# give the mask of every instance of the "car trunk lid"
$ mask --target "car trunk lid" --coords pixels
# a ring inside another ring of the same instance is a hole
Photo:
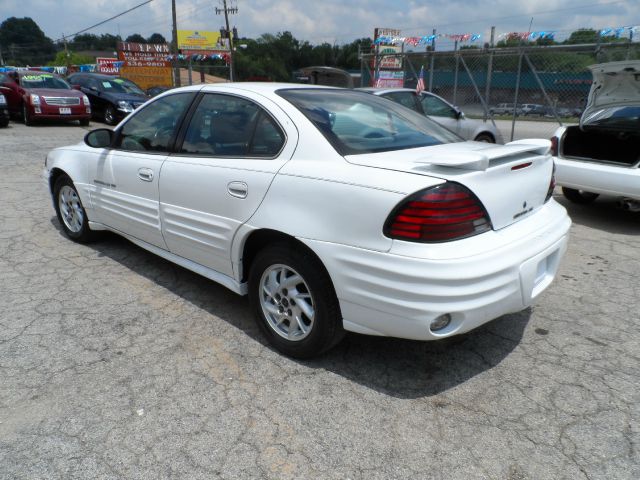
[[[593,82],[589,94],[586,108],[581,117],[580,122],[581,127],[596,122],[601,119],[603,111],[606,115],[606,110],[615,107],[628,106],[640,106],[640,60],[622,61],[589,66],[593,76]]]
[[[512,142],[504,146],[477,142],[465,142],[406,150],[345,156],[346,160],[351,163],[369,167],[399,171],[457,182],[466,186],[480,199],[487,211],[496,230],[506,227],[529,215],[544,204],[552,175],[553,161],[549,154],[550,142],[542,139],[532,139]]]

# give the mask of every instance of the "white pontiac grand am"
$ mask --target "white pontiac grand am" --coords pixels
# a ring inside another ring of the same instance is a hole
[[[346,331],[432,341],[466,332],[499,316],[525,309],[552,282],[566,247],[570,222],[565,209],[552,199],[554,169],[548,140],[523,140],[503,146],[465,141],[423,116],[381,98],[359,91],[301,85],[241,83],[184,87],[161,94],[124,119],[114,130],[100,129],[88,133],[83,144],[54,149],[47,156],[45,174],[57,215],[67,237],[79,242],[89,241],[100,230],[112,230],[153,253],[213,280],[250,299],[258,324],[275,349],[298,358],[316,356],[336,344]]]

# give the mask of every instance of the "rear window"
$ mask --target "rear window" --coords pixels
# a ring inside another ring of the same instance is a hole
[[[341,155],[350,155],[408,149],[463,141],[460,137],[422,115],[368,93],[351,90],[313,88],[315,89],[293,89],[279,90],[277,93],[298,108],[320,131]]]

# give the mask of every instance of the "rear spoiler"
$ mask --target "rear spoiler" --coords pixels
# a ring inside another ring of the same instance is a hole
[[[439,158],[435,158],[431,156],[426,156],[414,161],[418,164],[425,164],[458,169],[481,171],[486,170],[490,165],[491,161],[517,155],[524,153],[533,153],[539,155],[546,155],[550,153],[551,145],[551,141],[544,139],[525,139],[511,142],[504,145],[491,145],[484,149],[472,152],[455,152],[447,153],[446,158],[442,158],[439,153]]]

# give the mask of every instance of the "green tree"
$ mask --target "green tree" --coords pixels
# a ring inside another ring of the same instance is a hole
[[[52,66],[82,65],[87,64],[91,64],[95,63],[95,58],[90,56],[78,54],[70,51],[67,54],[64,50],[57,53],[54,60],[47,63],[47,65]]]
[[[141,35],[137,33],[130,35],[125,39],[126,42],[139,43],[147,43],[147,40]]]
[[[5,63],[19,66],[26,65],[35,65],[45,63],[52,58],[55,53],[55,47],[53,41],[44,34],[35,21],[28,17],[22,18],[11,17],[0,23],[0,43],[5,61]]]
[[[163,44],[167,43],[167,41],[164,36],[159,33],[154,33],[148,37],[146,41],[147,43],[158,44]]]

